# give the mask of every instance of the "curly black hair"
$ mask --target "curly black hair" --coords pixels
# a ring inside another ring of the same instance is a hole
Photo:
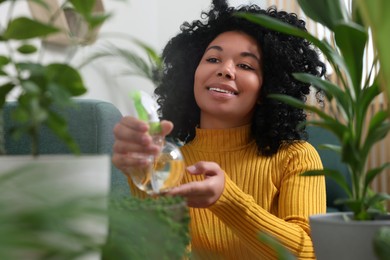
[[[268,29],[237,16],[237,12],[268,15],[306,31],[304,20],[299,19],[296,14],[279,11],[274,6],[265,10],[256,5],[244,5],[236,8],[228,6],[225,0],[213,0],[211,8],[208,12],[202,12],[200,20],[193,21],[192,23],[186,22],[182,24],[180,33],[171,39],[163,50],[162,57],[164,64],[164,69],[160,83],[155,90],[157,101],[160,106],[160,114],[162,119],[170,120],[175,124],[170,136],[183,142],[189,142],[194,138],[196,126],[200,123],[200,110],[195,100],[193,89],[195,71],[209,43],[220,34],[227,31],[241,31],[256,39],[262,51],[264,81],[260,91],[260,103],[256,107],[251,126],[251,134],[256,141],[260,154],[271,155],[277,152],[281,144],[306,139],[307,135],[304,128],[297,127],[306,120],[306,114],[302,109],[294,108],[286,104],[267,97],[269,93],[286,94],[306,102],[306,97],[310,91],[310,85],[299,81],[293,77],[292,73],[300,72],[309,73],[320,77],[325,74],[325,67],[313,45],[305,39],[291,36]]]

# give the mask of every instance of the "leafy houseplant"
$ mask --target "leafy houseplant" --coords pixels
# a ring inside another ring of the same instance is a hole
[[[188,218],[185,205],[177,199],[142,201],[132,197],[111,197],[109,211],[106,206],[108,190],[108,173],[102,173],[106,168],[109,172],[108,155],[104,165],[88,161],[86,166],[97,166],[97,169],[86,174],[73,169],[75,162],[67,160],[58,168],[41,164],[44,156],[33,158],[29,157],[30,162],[34,161],[32,167],[27,161],[26,166],[19,167],[25,163],[17,162],[16,168],[11,168],[9,161],[0,165],[10,168],[0,172],[0,206],[4,209],[0,213],[0,259],[18,259],[22,258],[35,259],[76,259],[90,253],[100,252],[104,259],[111,259],[116,256],[133,259],[143,255],[152,255],[156,258],[181,259],[188,243]],[[81,95],[87,91],[78,68],[70,65],[70,57],[66,57],[63,63],[45,63],[42,58],[45,50],[36,40],[43,40],[62,30],[52,24],[63,7],[68,12],[74,12],[75,16],[85,22],[90,30],[94,30],[109,17],[105,14],[93,14],[94,0],[66,0],[59,10],[54,10],[48,24],[29,17],[13,18],[13,10],[17,1],[11,0],[0,0],[0,8],[9,5],[6,24],[0,26],[0,45],[7,50],[6,54],[0,54],[0,111],[3,107],[11,91],[20,90],[16,101],[17,105],[12,118],[19,123],[15,129],[15,135],[28,134],[32,142],[32,153],[38,155],[38,134],[42,126],[48,127],[64,141],[74,153],[78,151],[78,146],[67,131],[67,121],[57,112],[59,108],[72,105],[72,98]],[[152,67],[148,67],[135,53],[129,53],[129,59],[133,59],[134,69],[148,78],[152,78]],[[70,35],[71,47],[77,47],[80,43],[78,35]],[[50,8],[45,0],[30,0],[44,9]],[[107,213],[110,217],[108,238],[103,229],[107,228]],[[151,56],[155,55],[147,46],[139,43]],[[118,55],[124,55],[125,50],[118,50]],[[149,250],[152,241],[154,241],[154,250]],[[76,158],[71,155],[71,159],[82,159],[82,155]],[[89,177],[80,181],[80,175]],[[157,238],[156,233],[165,235]],[[10,160],[8,156],[4,156],[5,160]],[[146,240],[152,234],[152,240]],[[49,163],[54,161],[50,156]],[[67,30],[66,34],[73,33]],[[81,190],[81,194],[76,193]]]
[[[64,141],[72,152],[78,153],[78,145],[68,132],[66,119],[58,112],[58,108],[65,108],[73,104],[72,98],[81,95],[87,91],[81,75],[77,69],[70,64],[72,56],[65,56],[63,62],[45,62],[44,55],[47,47],[44,43],[47,38],[61,32],[70,39],[70,47],[76,47],[81,43],[71,35],[71,31],[60,28],[54,24],[64,7],[69,8],[81,17],[91,31],[97,28],[109,17],[105,14],[94,14],[93,9],[96,0],[74,0],[62,1],[63,5],[57,11],[49,8],[54,1],[31,0],[22,2],[46,10],[51,15],[47,22],[28,16],[17,17],[14,12],[17,7],[22,1],[0,0],[1,15],[3,24],[0,25],[0,118],[4,119],[2,112],[8,99],[11,94],[16,97],[16,108],[12,110],[12,123],[16,122],[13,133],[17,136],[27,135],[31,141],[31,152],[33,156],[0,156],[1,163],[0,178],[1,194],[0,235],[2,239],[0,251],[0,259],[45,259],[49,258],[64,259],[72,259],[90,252],[96,253],[103,242],[94,240],[104,238],[104,234],[90,234],[106,226],[106,222],[100,220],[96,222],[94,218],[103,218],[106,213],[104,205],[109,188],[110,165],[108,155],[88,156],[83,157],[65,156],[35,157],[39,154],[38,147],[40,130],[44,126],[48,127],[55,135]],[[0,124],[0,146],[4,147],[5,141],[3,135],[4,125]],[[93,231],[88,229],[89,224],[85,224],[86,219],[95,224]],[[91,170],[90,166],[98,166],[97,170]],[[76,166],[83,170],[74,170]],[[86,175],[90,177],[83,180]],[[71,193],[68,187],[72,187]],[[2,151],[7,154],[3,147]]]
[[[72,38],[71,31],[66,31],[53,25],[63,8],[70,7],[86,24],[89,31],[93,31],[103,23],[110,15],[104,14],[95,14],[93,10],[96,0],[85,1],[77,0],[68,0],[63,3],[59,10],[49,10],[52,14],[47,23],[28,17],[13,17],[13,11],[17,1],[7,0],[1,0],[0,5],[9,4],[6,25],[0,25],[0,44],[7,50],[7,54],[0,54],[0,113],[11,91],[18,91],[17,98],[17,107],[13,113],[13,117],[19,124],[14,131],[15,135],[28,134],[31,139],[31,151],[33,155],[38,155],[38,135],[40,128],[44,125],[48,127],[61,139],[67,144],[71,151],[78,153],[78,147],[67,131],[67,123],[62,116],[52,109],[53,104],[60,106],[67,106],[72,104],[72,97],[79,96],[87,91],[79,71],[70,64],[71,57],[65,57],[64,62],[57,62],[46,64],[43,60],[44,44],[35,40],[44,40],[48,37],[60,33],[64,33]],[[50,9],[44,0],[30,0],[31,4],[37,5],[44,9]],[[75,48],[80,42],[75,39],[72,44]],[[5,144],[1,141],[0,146]],[[0,124],[0,129],[4,128]]]
[[[376,98],[383,93],[389,95],[390,59],[387,48],[390,37],[390,20],[387,14],[390,10],[389,1],[373,1],[351,0],[352,12],[348,14],[344,0],[323,0],[317,1],[297,0],[302,9],[308,17],[326,27],[331,33],[331,40],[321,40],[307,32],[285,24],[265,16],[241,15],[247,19],[280,32],[304,38],[319,48],[333,68],[338,84],[331,81],[300,73],[292,74],[296,79],[312,85],[323,92],[328,103],[337,107],[328,114],[316,106],[305,104],[291,97],[273,94],[271,97],[288,104],[314,113],[318,117],[306,123],[328,130],[338,138],[340,145],[323,144],[323,148],[328,149],[340,155],[341,160],[347,167],[351,185],[341,172],[333,169],[326,169],[319,171],[310,171],[303,174],[307,176],[324,175],[335,180],[338,185],[345,190],[348,198],[337,200],[351,209],[352,213],[332,213],[321,215],[309,216],[311,232],[317,259],[388,259],[386,246],[389,242],[387,234],[390,223],[389,216],[384,206],[384,202],[390,199],[390,194],[374,192],[369,188],[374,178],[390,167],[390,161],[375,168],[367,167],[368,157],[374,145],[385,138],[390,129],[388,106],[376,112],[369,119],[370,107]],[[370,32],[372,32],[374,58],[368,73],[364,73],[364,62],[365,52],[370,53],[369,44]]]
[[[343,2],[339,0],[322,1],[297,0],[307,16],[327,27],[333,35],[334,43],[319,39],[307,32],[277,21],[271,18],[263,16],[244,15],[247,19],[284,33],[304,38],[316,45],[321,51],[332,66],[341,85],[337,85],[329,80],[322,79],[306,74],[294,74],[295,78],[312,85],[323,92],[329,103],[335,102],[337,109],[335,114],[328,114],[316,106],[305,104],[293,98],[281,95],[273,95],[271,97],[314,113],[319,117],[306,123],[324,128],[332,132],[340,140],[340,145],[323,145],[324,148],[334,151],[340,154],[342,162],[347,165],[352,185],[348,185],[346,178],[338,171],[331,169],[306,172],[305,175],[324,175],[333,179],[346,191],[348,198],[338,202],[344,204],[353,212],[354,220],[372,220],[379,210],[384,213],[379,206],[383,205],[383,201],[390,199],[390,194],[375,193],[370,190],[370,185],[375,177],[390,166],[389,162],[373,169],[366,169],[369,154],[375,144],[385,138],[390,129],[390,124],[388,118],[389,112],[386,108],[375,113],[366,127],[366,120],[370,106],[376,97],[381,94],[380,78],[383,72],[375,73],[375,67],[382,62],[377,56],[371,65],[371,70],[365,75],[364,70],[364,57],[369,38],[369,27],[362,19],[361,12],[356,0],[352,2],[353,13],[349,15]]]

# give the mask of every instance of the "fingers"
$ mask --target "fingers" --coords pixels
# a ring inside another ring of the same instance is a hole
[[[119,169],[123,171],[125,171],[131,167],[144,167],[150,164],[151,163],[149,155],[145,154],[129,153],[128,154],[114,153],[112,156],[112,161],[115,166]]]
[[[187,166],[187,171],[191,174],[204,174],[204,180],[200,181],[187,183],[180,186],[172,189],[165,194],[175,196],[181,196],[186,198],[188,206],[193,207],[201,208],[205,208],[210,206],[214,204],[219,198],[224,190],[225,182],[225,174],[218,164],[214,162],[206,162],[202,161],[188,167]]]
[[[173,123],[169,121],[166,120],[162,120],[160,123],[162,130],[161,135],[165,137],[167,135],[172,131],[173,127]]]
[[[145,166],[148,162],[149,155],[156,155],[160,151],[161,147],[153,142],[153,137],[148,134],[149,126],[147,123],[130,116],[127,116],[122,118],[120,122],[116,124],[113,130],[115,141],[113,147],[112,163],[119,169],[124,170],[132,166]],[[165,136],[166,134],[170,133],[173,128],[173,124],[168,121],[162,121],[161,124],[162,132],[161,134]]]

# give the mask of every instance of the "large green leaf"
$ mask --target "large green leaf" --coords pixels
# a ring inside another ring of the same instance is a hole
[[[88,17],[92,12],[95,5],[96,0],[69,0],[69,2],[71,2],[75,10],[85,17]]]
[[[365,186],[368,187],[377,175],[384,171],[386,169],[390,167],[390,162],[388,162],[379,167],[372,169],[369,170],[366,175],[365,182]]]
[[[363,89],[357,99],[358,100],[356,108],[356,121],[357,119],[356,125],[357,125],[361,126],[367,115],[367,112],[369,108],[375,97],[377,97],[380,93],[381,95],[380,87],[377,80],[375,80],[372,85],[367,87]]]
[[[286,34],[295,36],[300,37],[306,39],[310,42],[317,46],[326,57],[328,61],[332,64],[332,66],[336,68],[340,67],[343,70],[347,69],[343,59],[339,54],[328,42],[319,40],[319,39],[307,32],[294,26],[288,24],[266,15],[256,15],[244,13],[238,13],[237,16],[245,18],[254,23],[256,23],[273,30],[281,32]]]
[[[267,97],[272,98],[281,101],[285,103],[294,107],[304,109],[313,112],[325,120],[334,121],[334,119],[323,111],[317,107],[315,106],[308,105],[303,102],[302,101],[290,96],[281,94],[271,94]]]
[[[86,22],[89,24],[90,29],[93,29],[103,24],[106,20],[110,18],[112,16],[109,14],[93,14],[95,15],[91,15],[85,18]]]
[[[19,53],[26,54],[31,54],[37,52],[38,49],[33,45],[29,44],[24,44],[20,46],[17,49]]]
[[[332,120],[326,120],[328,119],[322,120],[310,120],[308,123],[311,125],[313,125],[326,129],[331,132],[342,142],[343,139],[345,135],[345,132],[347,132],[350,130],[346,126],[339,121],[335,119],[332,118]]]
[[[383,111],[380,111],[371,119],[370,124],[371,125],[370,130],[367,135],[366,138],[364,145],[361,149],[363,154],[367,155],[375,144],[377,142],[385,138],[389,132],[390,130],[390,122],[388,121],[384,121],[383,117],[387,113]]]
[[[321,149],[333,151],[339,154],[341,153],[341,147],[340,145],[328,144],[322,144],[317,147],[320,149]]]
[[[304,73],[294,73],[293,76],[297,79],[303,82],[308,83],[319,89],[323,90],[328,100],[331,101],[333,97],[337,100],[337,104],[340,106],[341,112],[343,117],[348,119],[352,118],[352,102],[350,93],[348,89],[343,91],[340,87],[327,80],[325,80],[313,75]]]
[[[336,0],[298,0],[298,2],[305,14],[313,20],[318,22],[322,24],[332,30],[338,23],[347,20],[347,14],[345,6],[344,1]]]
[[[325,176],[330,178],[334,180],[350,197],[352,195],[350,189],[349,183],[347,181],[345,177],[342,173],[337,170],[330,169],[326,168],[322,169],[324,170],[313,170],[307,171],[300,175],[305,176]]]
[[[53,63],[46,67],[46,74],[49,82],[53,82],[62,88],[67,90],[73,96],[79,96],[83,94],[87,91],[84,85],[82,78],[77,70],[67,64],[63,64]]]
[[[13,89],[15,86],[15,84],[11,82],[9,82],[2,85],[0,85],[0,107],[4,107],[3,106],[6,100],[8,93],[10,93]]]
[[[334,27],[334,32],[336,43],[340,49],[346,65],[348,69],[345,73],[348,73],[349,77],[352,81],[351,83],[357,97],[360,91],[361,87],[361,82],[363,70],[364,51],[368,38],[368,34],[364,27],[354,23],[349,22],[347,23],[340,23]]]
[[[360,12],[366,24],[370,26],[373,38],[373,44],[377,51],[379,57],[379,61],[381,69],[381,85],[387,95],[387,100],[390,101],[390,50],[389,46],[390,32],[390,1],[386,0],[377,0],[373,1],[361,0],[353,0],[356,1]]]
[[[64,141],[64,142],[73,153],[77,154],[81,153],[78,145],[70,134],[69,135],[68,125],[64,117],[52,111],[49,111],[49,115],[46,124],[58,137]]]
[[[9,64],[10,60],[8,57],[1,55],[0,56],[0,67],[2,67],[8,64]]]
[[[59,29],[50,25],[42,23],[32,19],[25,17],[20,17],[11,21],[2,36],[7,39],[23,40],[50,35],[59,31]]]

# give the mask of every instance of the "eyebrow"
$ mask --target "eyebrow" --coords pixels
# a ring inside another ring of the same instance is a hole
[[[254,54],[250,52],[244,52],[240,53],[240,56],[245,57],[251,57],[258,61],[259,62],[260,62],[260,58],[258,57]],[[223,48],[219,46],[215,45],[213,46],[209,46],[211,47],[207,48],[205,52],[209,51],[210,49],[214,49],[219,51],[223,51]]]

